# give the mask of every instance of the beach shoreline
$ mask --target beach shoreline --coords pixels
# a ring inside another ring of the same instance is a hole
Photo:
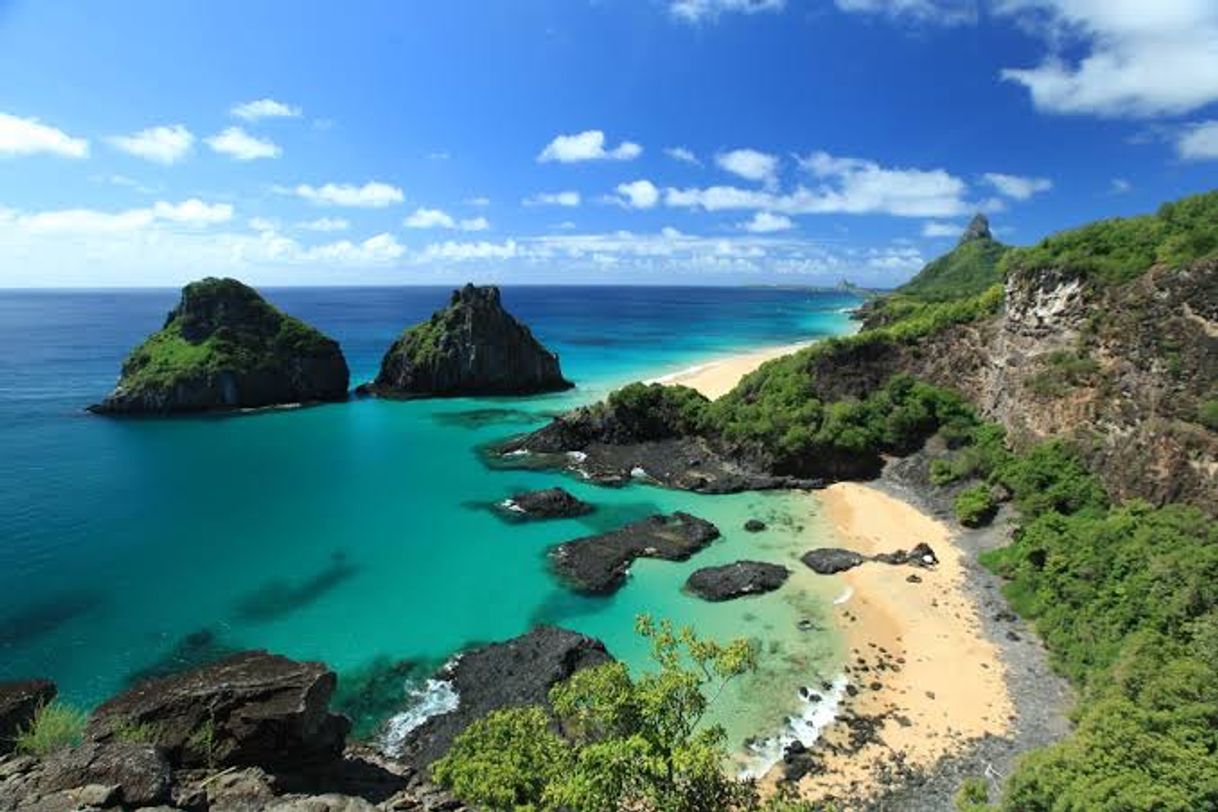
[[[702,363],[665,375],[649,379],[646,383],[659,383],[671,385],[682,385],[697,390],[712,401],[732,390],[742,378],[767,362],[810,346],[815,341],[804,341],[790,344],[770,346],[713,358]]]

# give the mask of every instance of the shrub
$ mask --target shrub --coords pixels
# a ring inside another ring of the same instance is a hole
[[[1218,431],[1218,399],[1203,401],[1198,410],[1198,422],[1213,431]]]
[[[955,514],[959,522],[967,527],[979,527],[988,523],[993,518],[997,506],[990,493],[989,485],[980,484],[962,491],[955,500]]]
[[[39,757],[44,757],[60,750],[79,744],[88,718],[84,712],[64,703],[55,701],[40,707],[30,725],[18,732],[15,742],[16,750],[22,753]]]
[[[989,809],[989,785],[985,778],[977,777],[969,777],[964,780],[954,797],[954,806],[957,812],[983,812]]]

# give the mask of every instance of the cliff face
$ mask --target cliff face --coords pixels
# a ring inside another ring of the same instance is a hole
[[[1099,285],[1067,272],[1019,270],[1007,279],[1004,312],[992,318],[947,329],[916,344],[889,351],[871,376],[901,370],[963,392],[985,416],[1004,424],[1016,449],[1057,435],[1072,440],[1091,469],[1097,472],[1114,498],[1143,498],[1157,504],[1173,501],[1191,502],[1213,512],[1218,504],[1218,437],[1205,416],[1218,394],[1218,259],[1208,259],[1178,267],[1159,266],[1128,283],[1114,286]],[[857,380],[858,370],[826,363],[817,384],[831,389]]]
[[[342,400],[347,396],[349,370],[338,344],[312,327],[275,309],[251,288],[235,280],[207,278],[184,287],[179,305],[168,315],[165,326],[134,350],[124,362],[119,383],[102,403],[89,407],[92,412],[111,414],[164,414],[250,408],[283,404]]]
[[[407,329],[386,352],[377,378],[361,390],[382,396],[407,397],[493,395],[522,395],[564,390],[574,385],[562,377],[558,356],[547,349],[532,335],[531,331],[503,309],[498,288],[467,285],[453,293],[449,306],[435,313],[429,321]]]

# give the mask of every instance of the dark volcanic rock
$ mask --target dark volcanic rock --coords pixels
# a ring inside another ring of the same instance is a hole
[[[747,595],[766,593],[780,588],[791,572],[785,567],[770,563],[751,561],[739,561],[728,565],[700,569],[691,574],[686,583],[687,588],[702,598],[712,601],[724,601]]]
[[[498,288],[467,285],[453,293],[448,307],[435,313],[429,321],[407,329],[391,346],[384,356],[379,373],[374,381],[360,388],[361,392],[390,397],[420,397],[488,395],[521,395],[564,390],[574,386],[562,376],[558,356],[544,347],[525,325],[521,324],[502,307]]]
[[[819,574],[832,574],[848,570],[860,565],[867,560],[863,555],[853,551],[837,548],[817,548],[806,553],[800,558],[807,566]]]
[[[586,515],[594,510],[592,505],[580,500],[562,488],[547,489],[516,494],[500,506],[510,516],[525,518],[568,518]]]
[[[748,532],[754,533],[764,531],[767,526],[763,521],[756,519],[748,519],[744,525],[744,529]]]
[[[175,766],[223,765],[255,765],[269,768],[294,767],[334,760],[341,752],[349,725],[347,718],[330,713],[327,706],[336,684],[336,675],[320,662],[299,662],[261,651],[239,653],[214,664],[169,677],[147,681],[96,708],[87,726],[86,740],[111,741],[125,729],[146,725]]]
[[[110,741],[105,743],[87,742],[52,756],[46,763],[39,784],[43,792],[53,792],[94,785],[109,787],[118,786],[118,799],[128,808],[153,805],[168,800],[171,786],[171,772],[169,763],[162,752],[154,745],[119,741]]]
[[[40,707],[52,701],[57,693],[56,685],[48,680],[35,679],[0,683],[0,755],[11,752],[17,734],[29,725]]]
[[[577,633],[551,626],[540,626],[528,633],[503,643],[494,644],[466,653],[437,675],[437,679],[449,681],[460,698],[455,710],[430,718],[409,734],[400,752],[401,757],[413,765],[425,767],[444,755],[457,735],[471,723],[497,709],[531,705],[547,705],[550,688],[581,669],[610,663],[612,659],[601,642]]]
[[[253,289],[233,279],[208,278],[185,286],[179,304],[168,316],[163,328],[134,350],[124,362],[119,383],[102,403],[89,407],[90,411],[107,414],[164,414],[252,408],[288,404],[344,400],[348,396],[349,370],[338,344],[315,329],[275,309]]]
[[[925,568],[935,567],[939,562],[937,557],[932,548],[927,543],[919,543],[911,551],[897,550],[892,553],[882,553],[874,555],[871,560],[892,565],[907,565]]]
[[[607,533],[573,540],[556,546],[550,550],[551,561],[556,571],[576,590],[591,594],[609,594],[621,586],[630,565],[637,556],[677,561],[686,560],[721,535],[713,523],[682,512],[676,512],[669,516],[655,515]]]

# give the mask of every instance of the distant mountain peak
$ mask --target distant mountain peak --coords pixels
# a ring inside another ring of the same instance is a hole
[[[974,241],[983,239],[988,240],[993,239],[988,219],[983,213],[976,213],[959,239],[959,244],[963,244]]]

